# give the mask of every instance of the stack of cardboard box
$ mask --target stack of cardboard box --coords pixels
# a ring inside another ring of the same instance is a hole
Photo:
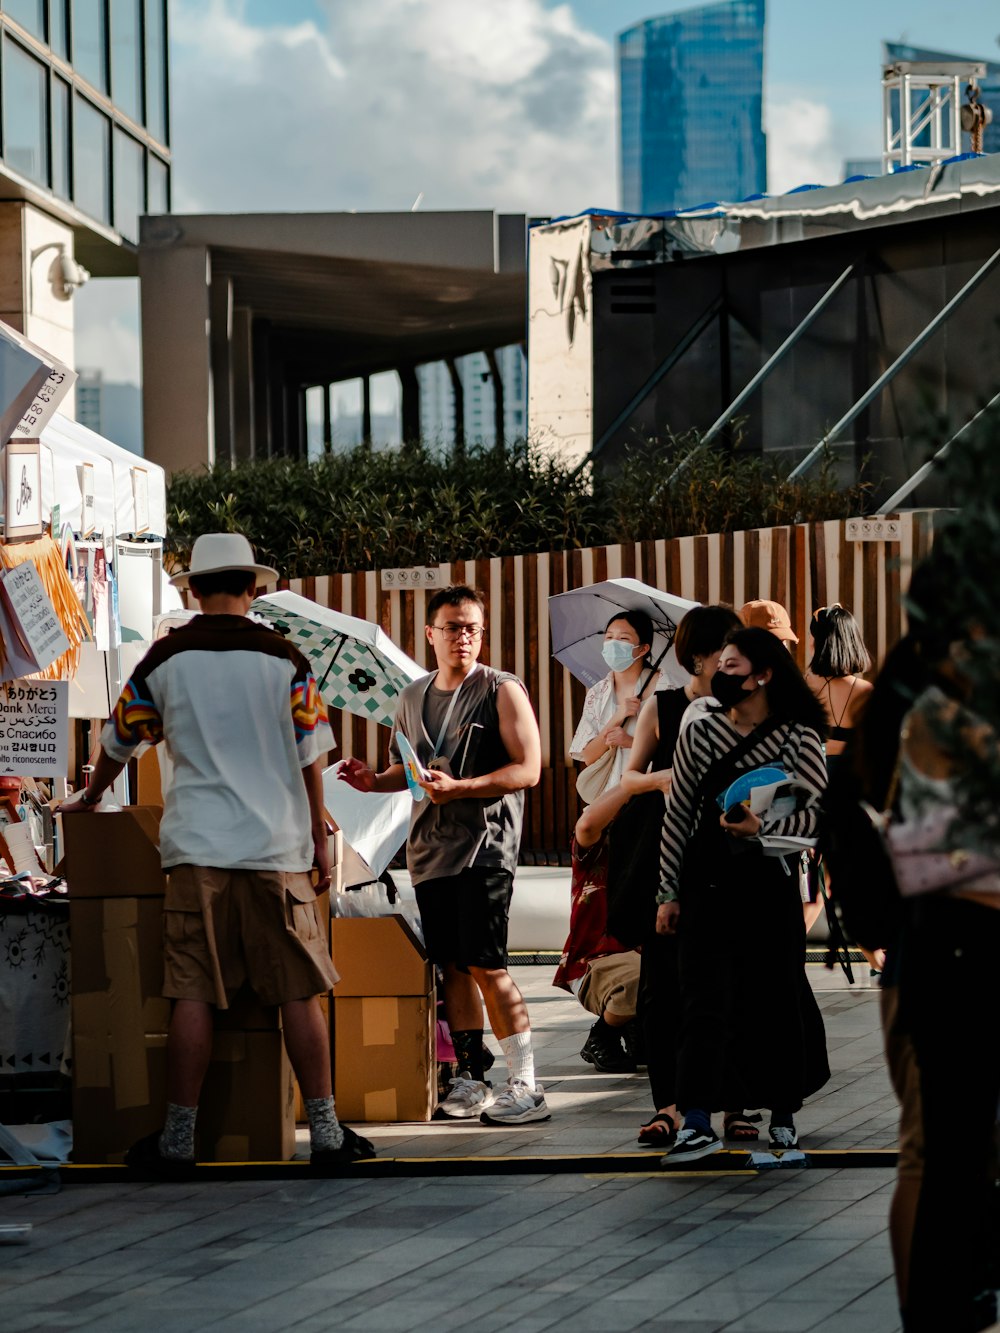
[[[331,923],[332,958],[340,976],[334,994],[335,1097],[339,1116],[348,1121],[428,1121],[432,1115],[436,1094],[436,1001],[433,968],[417,938],[401,914],[377,918],[335,918]]]
[[[158,842],[159,808],[130,807],[118,812],[64,817],[65,872],[69,886],[72,963],[73,1091],[74,1157],[80,1163],[120,1162],[131,1143],[161,1126],[166,1102],[166,1038],[171,1004],[162,997],[162,914],[165,879],[160,868]],[[197,1118],[199,1158],[204,1161],[283,1160],[294,1154],[294,1083],[281,1035],[278,1010],[260,1005],[249,992],[218,1018],[212,1058]]]

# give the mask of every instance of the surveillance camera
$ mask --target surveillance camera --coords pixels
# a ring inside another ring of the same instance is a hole
[[[59,271],[63,287],[69,292],[82,287],[92,276],[88,270],[76,262],[74,258],[64,250],[59,257]]]

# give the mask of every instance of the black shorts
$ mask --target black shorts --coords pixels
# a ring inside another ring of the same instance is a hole
[[[466,972],[470,967],[505,968],[507,961],[507,934],[509,910],[513,887],[513,874],[502,869],[471,867],[454,876],[422,881],[415,889],[428,956],[437,965],[454,964]]]

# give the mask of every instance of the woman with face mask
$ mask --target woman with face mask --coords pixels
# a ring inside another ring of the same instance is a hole
[[[611,751],[610,761],[603,761],[602,786],[597,790],[587,790],[587,802],[618,786],[633,739],[636,721],[644,698],[658,687],[660,674],[652,670],[649,655],[653,640],[653,628],[651,618],[642,611],[625,611],[614,616],[606,627],[602,655],[609,669],[608,674],[587,691],[581,720],[570,744],[570,757],[588,767],[595,764]]]
[[[678,1119],[675,1102],[676,1049],[680,1015],[676,937],[655,933],[659,835],[665,800],[671,781],[671,769],[682,718],[693,701],[712,699],[711,686],[728,632],[740,627],[739,617],[729,606],[698,606],[687,613],[678,626],[673,645],[677,662],[691,677],[686,685],[657,692],[643,704],[620,787],[633,799],[611,827],[609,843],[608,891],[614,901],[609,908],[609,928],[640,948],[640,974],[636,1016],[655,1112],[638,1130],[638,1143],[664,1152],[675,1140]],[[736,1111],[726,1117],[726,1135],[757,1138],[757,1131]]]
[[[822,741],[827,726],[823,710],[781,641],[765,629],[734,630],[727,637],[711,686],[719,708],[691,723],[677,741],[661,836],[657,931],[678,936],[682,1015],[677,1065],[677,1103],[685,1118],[665,1163],[696,1159],[719,1150],[723,1143],[712,1127],[711,1113],[733,1106],[769,1107],[771,1146],[788,1150],[798,1144],[793,1115],[829,1078],[822,1021],[804,972],[805,932],[795,859],[765,854],[759,836],[814,837],[827,774]],[[718,799],[740,775],[765,767],[780,768],[797,786],[795,803],[759,817],[741,804],[722,811]]]

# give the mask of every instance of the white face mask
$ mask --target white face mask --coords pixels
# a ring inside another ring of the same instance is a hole
[[[625,670],[633,664],[638,649],[629,642],[620,640],[605,640],[602,649],[602,655],[605,662],[611,670],[620,672]]]

